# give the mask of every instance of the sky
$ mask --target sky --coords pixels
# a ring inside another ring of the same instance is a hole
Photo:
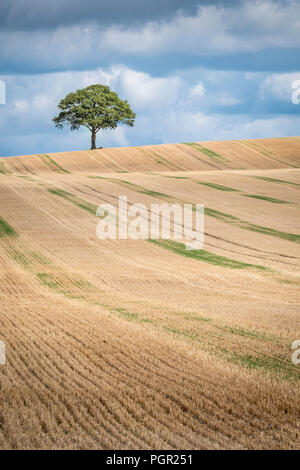
[[[75,131],[57,129],[51,119],[58,114],[57,104],[69,92],[97,83],[108,85],[123,99],[127,99],[137,116],[134,127],[119,126],[116,130],[99,131],[96,145],[105,147],[128,146],[195,141],[300,136],[300,0],[295,0],[150,0],[50,0],[0,0],[0,103],[6,102],[0,105],[0,156],[31,154],[87,149],[90,145],[89,131],[85,128]]]

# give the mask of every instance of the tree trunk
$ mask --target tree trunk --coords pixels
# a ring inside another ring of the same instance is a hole
[[[91,150],[96,149],[96,133],[93,129],[92,131],[91,138]]]

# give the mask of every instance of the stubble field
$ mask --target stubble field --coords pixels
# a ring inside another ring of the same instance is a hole
[[[300,338],[299,302],[300,214],[300,137],[224,142],[205,142],[0,158],[0,339],[6,344],[6,365],[0,365],[0,449],[34,448],[111,449],[300,449],[300,366],[292,363],[291,343]],[[203,203],[205,207],[205,237],[203,250],[188,252],[180,242],[161,240],[99,240],[96,235],[96,207],[104,201],[117,206],[119,195],[127,196],[129,203]]]

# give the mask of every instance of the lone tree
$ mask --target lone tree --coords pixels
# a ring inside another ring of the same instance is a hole
[[[65,98],[60,101],[58,108],[61,110],[58,116],[53,118],[56,127],[62,128],[66,125],[70,125],[71,130],[76,130],[83,126],[87,127],[91,132],[91,149],[96,149],[96,134],[101,129],[115,129],[120,122],[131,127],[134,125],[135,113],[131,110],[130,106],[126,100],[121,100],[118,95],[107,86],[98,84],[96,85],[91,85],[87,87],[68,94]]]

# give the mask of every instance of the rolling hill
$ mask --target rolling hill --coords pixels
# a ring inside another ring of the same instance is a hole
[[[300,419],[299,408],[300,365],[292,363],[291,343],[300,338],[299,300],[300,216],[300,137],[287,138],[188,143],[20,156],[0,158],[0,338],[6,344],[6,365],[0,365],[0,448],[149,449],[264,449],[299,448]],[[117,206],[119,195],[126,195],[129,203],[139,203],[149,207],[151,203],[203,203],[205,207],[205,237],[203,250],[186,251],[182,243],[172,240],[99,240],[96,236],[96,207],[103,202]]]

